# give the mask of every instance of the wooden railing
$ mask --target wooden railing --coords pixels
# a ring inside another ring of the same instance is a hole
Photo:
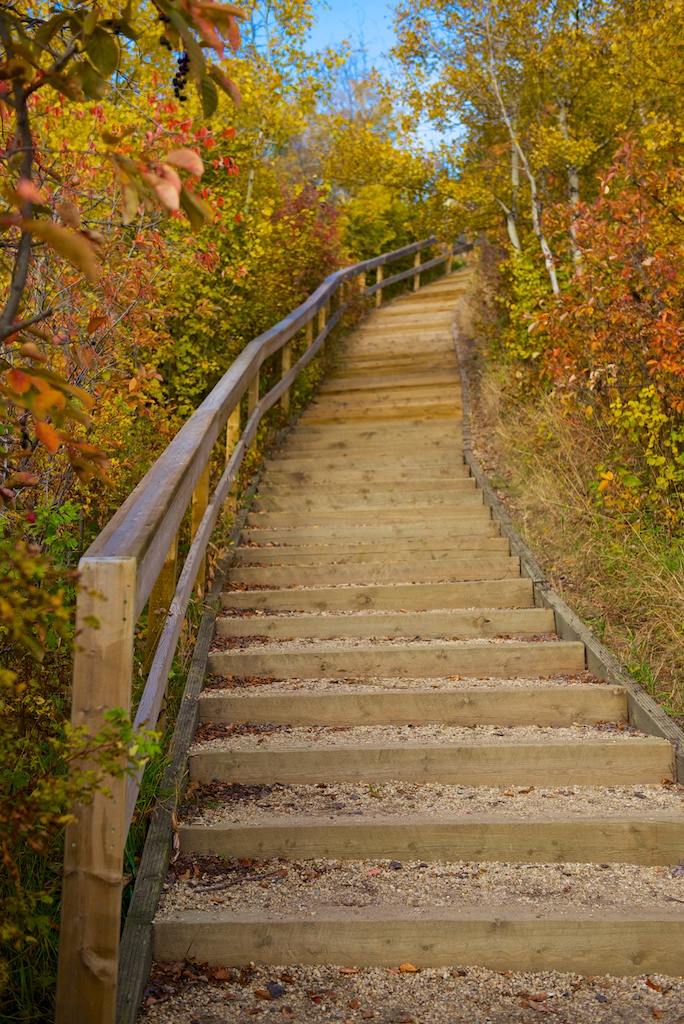
[[[378,307],[385,289],[412,276],[414,289],[420,288],[420,274],[445,263],[449,274],[454,255],[470,247],[443,247],[441,255],[420,264],[420,251],[438,243],[431,238],[340,270],[330,275],[302,305],[272,328],[248,344],[80,560],[72,702],[72,724],[94,735],[104,727],[107,709],[122,708],[131,713],[136,623],[148,604],[147,680],[134,718],[135,727],[155,728],[164,702],[171,667],[195,582],[204,583],[206,546],[262,418],[278,401],[287,409],[291,385],[319,351],[350,305],[361,297],[375,294]],[[109,796],[97,793],[91,803],[73,808],[74,820],[66,829],[56,1024],[113,1024],[115,1017],[124,849],[140,786],[140,775],[108,780]],[[265,394],[259,395],[260,371],[266,359],[281,352],[281,380]],[[216,444],[225,442],[225,468],[210,497],[208,469]],[[177,578],[178,534],[189,507],[191,511],[191,545]],[[384,267],[414,254],[414,266],[384,279]],[[304,328],[307,344],[303,355],[292,365],[293,337]],[[241,399],[248,394],[246,424],[241,426]],[[376,281],[368,287],[366,275],[375,270]],[[335,295],[340,299],[334,313],[329,313]]]

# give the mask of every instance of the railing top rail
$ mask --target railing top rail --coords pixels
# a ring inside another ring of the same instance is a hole
[[[413,254],[437,242],[436,238],[432,237],[341,269],[328,276],[310,297],[285,318],[249,343],[207,397],[187,421],[85,553],[85,559],[134,557],[138,564],[140,577],[137,588],[137,611],[142,608],[213,447],[233,410],[241,399],[262,363],[288,341],[317,314],[344,281]]]

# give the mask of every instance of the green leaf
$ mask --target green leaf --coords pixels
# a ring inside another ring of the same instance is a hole
[[[25,219],[22,223],[23,230],[42,240],[59,253],[86,276],[92,282],[97,281],[100,275],[100,268],[91,245],[85,238],[79,234],[46,220]]]
[[[86,51],[92,62],[100,73],[108,78],[116,69],[119,62],[119,47],[115,37],[98,25],[86,44]]]
[[[207,119],[211,118],[218,106],[219,99],[218,95],[218,91],[215,84],[206,74],[197,85],[197,89],[202,105],[204,115]]]
[[[217,67],[213,65],[209,69],[209,74],[211,78],[233,101],[238,108],[241,106],[242,100],[239,88],[235,82],[230,79]]]
[[[83,102],[85,97],[78,78],[74,75],[70,77],[62,74],[52,74],[45,77],[44,82],[50,85],[67,98],[76,102]]]
[[[212,223],[214,218],[213,212],[209,206],[192,193],[183,187],[180,194],[180,203],[187,216],[191,226],[193,233],[199,232],[206,223]]]
[[[95,100],[101,99],[106,95],[108,83],[95,69],[90,63],[86,61],[79,65],[76,70],[79,76],[84,94],[88,99]]]
[[[94,32],[98,22],[100,13],[99,8],[96,6],[88,12],[83,23],[83,31],[85,36],[88,37]]]
[[[128,21],[120,21],[118,24],[118,32],[125,37],[134,42],[136,42],[140,37],[140,33],[132,27]]]
[[[47,45],[69,20],[70,16],[70,12],[60,12],[51,18],[37,29],[35,36],[36,41],[42,45]]]

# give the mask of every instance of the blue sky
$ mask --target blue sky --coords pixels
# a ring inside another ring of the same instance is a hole
[[[385,63],[382,59],[393,44],[392,14],[389,5],[380,0],[327,0],[325,8],[321,5],[316,9],[317,21],[312,33],[311,46],[317,49],[329,45],[336,45],[346,38],[356,47],[362,42],[368,51],[369,63],[379,65]]]
[[[315,10],[317,20],[313,29],[310,43],[311,49],[319,49],[329,45],[339,45],[344,39],[348,40],[353,49],[363,45],[367,53],[368,66],[375,66],[384,71],[390,70],[387,55],[395,40],[392,7],[383,0],[326,0],[324,8],[322,2]],[[429,146],[437,146],[442,139],[441,135],[425,123],[418,126],[417,133],[420,139]]]

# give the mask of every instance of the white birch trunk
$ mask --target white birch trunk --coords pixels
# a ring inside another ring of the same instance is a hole
[[[507,128],[512,145],[517,152],[519,160],[528,182],[531,195],[531,211],[533,231],[540,245],[553,294],[558,297],[560,293],[553,255],[543,232],[541,215],[542,207],[536,180],[519,140],[510,116],[503,99],[499,82],[494,65],[494,59],[489,22],[486,20],[486,29],[489,48],[489,71],[493,87],[503,120]]]

